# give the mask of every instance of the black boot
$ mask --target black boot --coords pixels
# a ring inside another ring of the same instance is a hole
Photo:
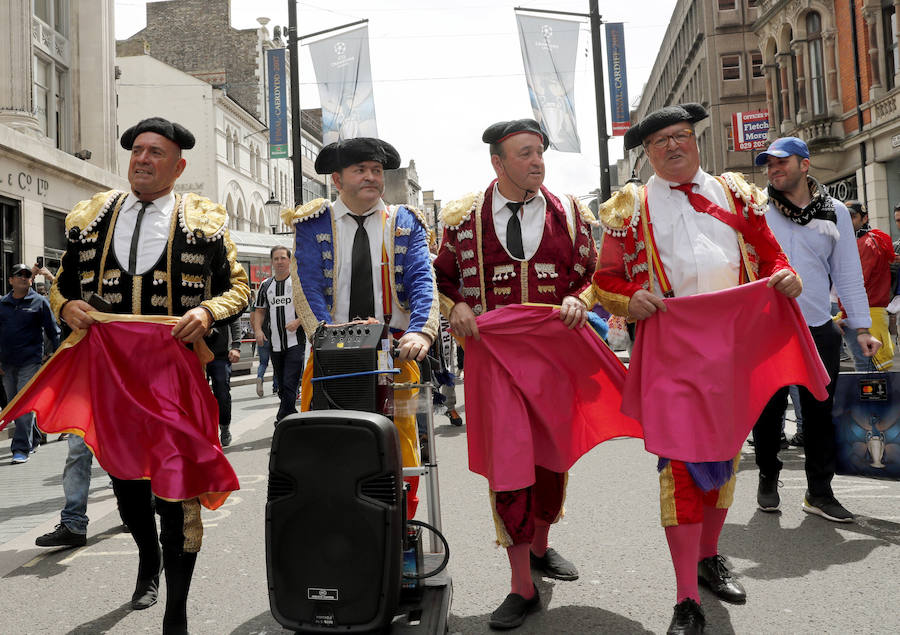
[[[139,569],[135,588],[131,600],[131,606],[133,610],[141,610],[149,608],[157,602],[159,582],[159,577],[161,569],[161,555],[158,548],[154,543],[153,549],[139,549]]]
[[[188,635],[186,608],[187,600],[197,555],[196,553],[176,552],[165,551],[163,559],[165,572],[167,596],[165,613],[163,621],[163,635]]]

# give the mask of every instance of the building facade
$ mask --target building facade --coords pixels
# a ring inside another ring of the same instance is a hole
[[[68,0],[5,0],[0,33],[6,52],[0,61],[0,243],[2,250],[0,269],[4,292],[11,265],[20,262],[32,264],[41,256],[54,272],[65,245],[64,217],[74,204],[102,190],[127,187],[127,181],[116,174],[115,79],[113,13],[113,0],[75,3]]]
[[[757,46],[753,28],[759,13],[758,0],[678,0],[657,57],[636,111],[632,113],[632,119],[637,122],[647,114],[663,106],[687,102],[701,103],[708,109],[711,117],[695,126],[703,167],[709,172],[740,171],[759,183],[765,182],[765,175],[753,165],[754,153],[735,151],[731,118],[734,113],[764,109],[766,105],[765,81],[762,56]],[[641,147],[631,151],[616,168],[621,182],[627,181],[633,168],[644,183],[653,172]]]
[[[403,167],[393,170],[384,171],[384,192],[383,199],[387,204],[404,205],[420,209],[422,205],[420,199],[421,188],[416,170],[415,161],[411,159],[407,167]]]
[[[153,105],[168,109],[172,119],[203,132],[206,155],[194,158],[197,171],[193,172],[190,165],[181,179],[184,188],[195,190],[225,205],[231,215],[231,227],[239,253],[252,257],[248,271],[264,272],[268,262],[268,249],[261,249],[257,240],[242,240],[245,232],[268,234],[272,230],[264,216],[264,203],[274,197],[285,209],[296,206],[292,160],[269,158],[266,51],[284,46],[277,26],[270,35],[267,18],[258,18],[258,28],[236,29],[231,26],[231,0],[169,0],[146,5],[146,27],[118,45],[122,70],[132,73],[128,80],[119,81],[121,121],[128,108],[135,117],[145,102],[141,94],[163,84],[171,87],[169,103]],[[331,195],[328,179],[315,173],[314,162],[322,146],[321,110],[301,111],[301,147],[294,153],[300,157],[303,177],[301,190],[303,201]],[[291,125],[289,85],[284,96]],[[289,229],[279,220],[275,232]],[[271,237],[267,240],[273,244],[280,241]]]
[[[860,199],[867,205],[873,224],[900,237],[893,221],[893,207],[900,202],[900,58],[898,54],[897,16],[900,0],[759,0],[759,19],[754,26],[765,67],[767,103],[773,125],[769,137],[791,135],[805,139],[811,150],[811,171],[839,200]]]

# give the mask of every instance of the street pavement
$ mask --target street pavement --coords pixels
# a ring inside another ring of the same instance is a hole
[[[782,513],[765,514],[755,506],[757,474],[750,446],[744,447],[735,500],[719,545],[749,593],[746,606],[730,606],[701,590],[709,633],[900,633],[900,612],[897,608],[897,579],[900,560],[900,483],[838,476],[835,480],[836,496],[859,517],[854,525],[839,525],[803,513],[800,508],[805,487],[801,449],[783,450]],[[583,458],[571,469],[565,516],[550,534],[553,546],[580,566],[581,578],[571,583],[537,578],[543,607],[516,632],[526,634],[665,633],[674,605],[674,577],[658,515],[658,483],[655,472],[656,458],[646,453],[640,440],[607,441]],[[68,444],[52,439],[24,465],[12,465],[5,437],[0,459],[0,634],[158,633],[161,629],[165,590],[158,605],[137,613],[127,608],[136,573],[136,551],[129,535],[122,533],[108,477],[95,464],[88,513],[91,518],[87,547],[76,549],[39,549],[33,539],[55,527],[63,500],[60,476]],[[269,449],[277,401],[270,394],[259,400],[252,384],[234,387],[233,444],[226,451],[242,486],[217,512],[204,511],[205,534],[189,600],[189,629],[194,635],[285,633],[269,612],[265,563],[264,524]],[[440,415],[435,418],[443,526],[451,551],[449,570],[454,583],[449,633],[488,634],[487,619],[508,591],[509,575],[505,552],[495,546],[486,480],[468,471],[465,427],[453,427]],[[425,519],[427,502],[420,507],[419,517]]]

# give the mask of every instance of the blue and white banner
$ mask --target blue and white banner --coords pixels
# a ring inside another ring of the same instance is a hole
[[[289,129],[287,113],[288,109],[287,90],[288,80],[284,48],[275,48],[267,50],[268,100],[269,154],[270,158],[289,158]]]
[[[578,136],[574,105],[574,77],[580,22],[521,15],[517,15],[520,42],[528,88],[534,116],[548,135],[551,148],[564,152],[580,153],[580,141]]]
[[[378,136],[376,123],[370,63],[367,27],[362,27],[310,43],[309,48],[318,84],[322,111],[323,142],[327,144],[343,139]]]
[[[630,126],[630,109],[628,100],[626,62],[623,23],[606,23],[606,41],[612,132],[614,136],[624,135]]]

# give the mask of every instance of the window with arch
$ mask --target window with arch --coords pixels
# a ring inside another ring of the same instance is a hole
[[[233,166],[239,171],[241,167],[240,154],[240,145],[237,131],[233,131],[232,141],[233,145],[233,160],[234,158]]]
[[[821,16],[816,12],[809,12],[806,17],[806,26],[809,51],[809,83],[811,102],[811,110],[814,115],[821,115],[826,113],[825,85],[825,79],[823,55],[823,45]]]

